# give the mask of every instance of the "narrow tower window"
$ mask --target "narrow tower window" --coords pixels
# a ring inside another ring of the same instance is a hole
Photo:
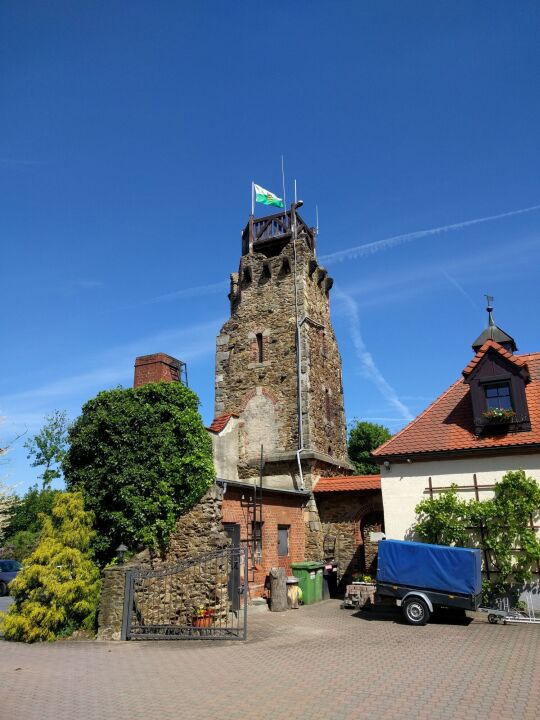
[[[331,401],[331,397],[329,389],[325,388],[324,402],[325,406],[325,413],[327,422],[331,422],[332,410]]]
[[[256,333],[257,353],[257,363],[264,363],[264,344],[263,337],[262,333]]]

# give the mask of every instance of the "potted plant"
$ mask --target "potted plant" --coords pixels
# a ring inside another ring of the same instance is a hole
[[[209,627],[213,624],[215,611],[213,608],[205,608],[204,606],[200,606],[195,612],[192,623],[194,627]]]
[[[483,416],[485,420],[489,423],[504,423],[511,422],[515,417],[515,411],[511,409],[491,408],[483,412]]]
[[[367,574],[363,574],[357,573],[353,575],[353,584],[372,584],[373,580],[371,576]]]

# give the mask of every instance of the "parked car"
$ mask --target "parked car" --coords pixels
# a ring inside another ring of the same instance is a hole
[[[0,559],[0,596],[8,595],[8,585],[16,576],[22,567],[21,563],[15,560],[7,559]]]
[[[436,607],[457,608],[463,610],[475,610],[480,606],[482,585],[481,568],[481,551],[477,549],[444,546],[386,539],[379,542],[376,596],[380,598],[393,598],[402,609],[406,622],[412,625],[425,625]]]

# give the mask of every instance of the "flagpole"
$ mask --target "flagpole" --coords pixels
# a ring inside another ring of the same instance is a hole
[[[284,166],[284,158],[282,154],[281,157],[281,164],[282,178],[283,200],[284,211],[286,212],[287,208],[286,207],[286,194],[285,187]]]
[[[254,216],[254,203],[255,205],[254,198],[254,181],[252,181],[251,191],[251,201],[252,199],[251,208],[251,215]]]

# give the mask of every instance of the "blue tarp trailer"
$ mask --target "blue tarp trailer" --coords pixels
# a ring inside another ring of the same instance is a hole
[[[482,585],[481,570],[481,551],[476,549],[443,546],[424,543],[390,540],[381,540],[378,547],[377,596],[394,598],[401,605],[405,618],[410,624],[423,625],[429,620],[430,613],[438,606],[475,610],[480,606]]]

